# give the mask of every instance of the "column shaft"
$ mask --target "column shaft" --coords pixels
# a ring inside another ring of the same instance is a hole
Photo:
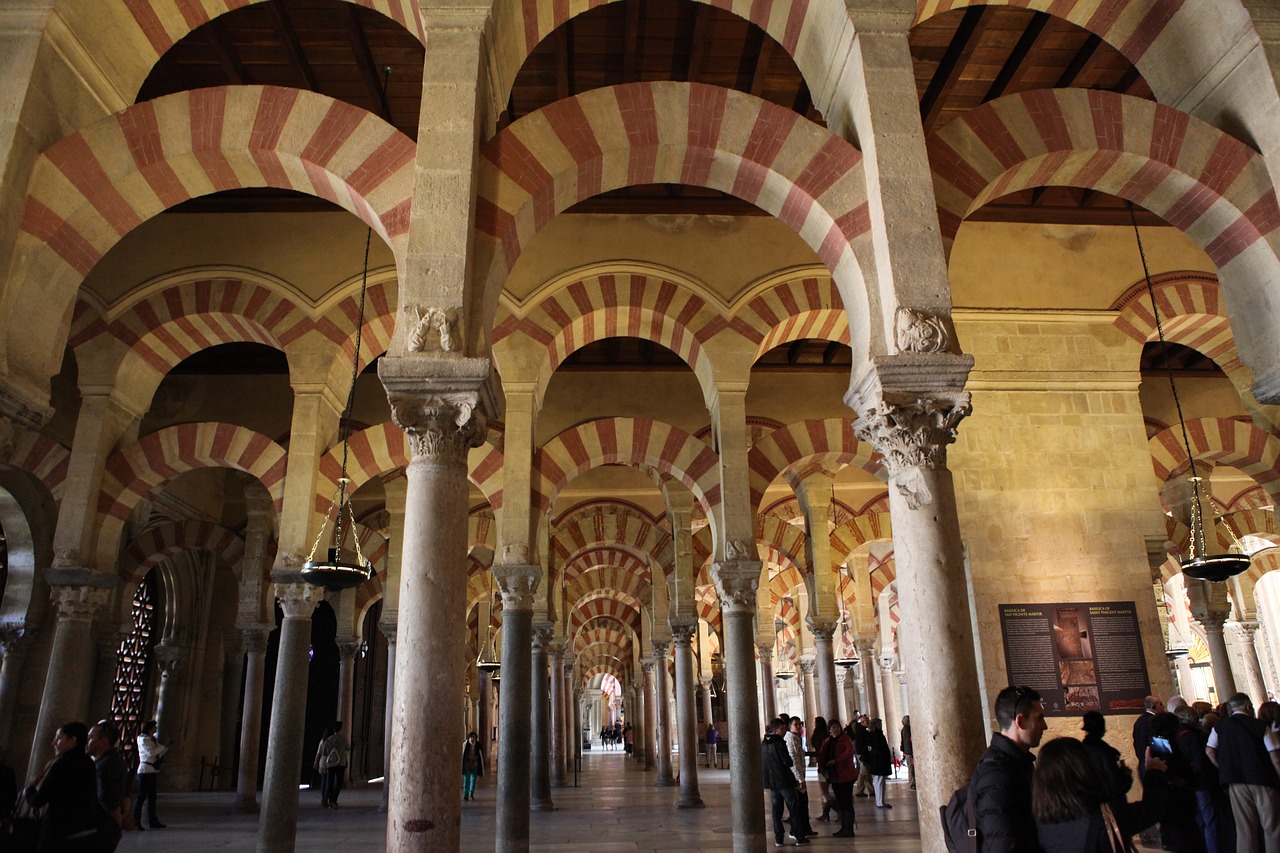
[[[245,629],[243,633],[246,656],[238,770],[236,796],[233,810],[237,812],[256,812],[260,809],[256,797],[260,747],[267,632],[265,628]]]
[[[711,690],[713,682],[712,678],[702,678],[700,681],[700,692],[702,707],[702,715],[701,726],[703,730],[713,722],[713,708]]]
[[[530,701],[531,738],[529,744],[532,759],[530,783],[530,801],[532,810],[546,811],[555,809],[550,790],[549,760],[550,756],[550,719],[549,684],[547,644],[550,640],[551,630],[549,626],[533,629],[530,657],[531,670]]]
[[[564,715],[563,643],[559,642],[553,645],[549,655],[550,663],[549,685],[550,689],[550,747],[548,760],[549,768],[549,785],[555,787],[565,787],[565,765],[564,754],[566,738]]]
[[[765,726],[777,716],[776,707],[776,686],[773,671],[773,646],[759,646],[759,666],[760,674],[761,714]]]
[[[8,745],[12,743],[13,728],[24,667],[31,642],[31,633],[24,627],[13,627],[0,634],[0,643],[3,649],[3,662],[0,666],[0,744]],[[14,753],[11,747],[6,747],[10,762]]]
[[[671,717],[670,674],[668,668],[668,646],[664,643],[654,643],[655,661],[655,719],[656,761],[657,777],[654,785],[662,787],[675,785],[672,769],[672,743],[670,725]]]
[[[244,664],[245,654],[240,637],[233,634],[225,640],[225,667],[223,671],[222,692],[223,709],[220,730],[220,741],[217,763],[230,768],[233,763],[233,758],[238,746],[236,742],[236,730],[241,710],[241,686],[244,673]],[[230,790],[233,782],[229,773],[219,778],[218,790]]]
[[[1224,634],[1225,615],[1212,618],[1206,618],[1201,620],[1205,630],[1210,656],[1218,702],[1224,702],[1237,691]]]
[[[502,663],[499,705],[499,740],[495,853],[522,853],[529,848],[531,758],[530,751],[532,728],[530,719],[532,610],[533,596],[541,578],[541,569],[533,565],[495,567],[494,574],[502,593]]]
[[[701,808],[704,804],[700,795],[698,781],[697,756],[698,731],[694,693],[695,687],[692,642],[696,627],[696,622],[685,625],[673,625],[675,665],[675,684],[679,754],[679,795],[676,808]]]
[[[394,710],[396,651],[396,623],[384,623],[379,626],[387,642],[386,684],[384,710],[383,747],[383,773],[384,779],[379,811],[384,813],[388,811],[390,798],[390,783],[389,772],[391,764],[392,735],[394,727]]]
[[[1239,659],[1242,664],[1242,671],[1236,680],[1245,682],[1245,691],[1254,702],[1255,707],[1263,702],[1267,696],[1255,643],[1255,637],[1259,624],[1255,623],[1236,623],[1236,630],[1239,637]]]
[[[359,645],[353,641],[338,643],[340,658],[338,702],[336,712],[336,719],[343,722],[348,739],[354,736],[351,726],[354,696],[354,674],[355,658]]]
[[[815,653],[814,669],[817,679],[817,697],[819,713],[829,721],[839,716],[839,710],[835,674],[834,654],[832,640],[833,626],[812,624]]]
[[[643,695],[643,708],[646,748],[643,767],[646,771],[656,769],[656,757],[659,750],[659,745],[657,741],[657,706],[656,683],[654,670],[655,662],[643,663],[644,680]]]

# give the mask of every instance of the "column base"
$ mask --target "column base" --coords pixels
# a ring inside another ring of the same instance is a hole
[[[673,778],[660,776],[655,780],[654,787],[672,787],[678,784]]]
[[[260,805],[256,801],[247,803],[235,803],[231,812],[239,814],[255,814],[260,812]]]
[[[552,801],[546,801],[542,802],[534,801],[530,805],[531,811],[553,811],[557,809]]]
[[[705,803],[699,798],[695,798],[687,801],[678,801],[676,805],[677,809],[694,809],[705,808]]]

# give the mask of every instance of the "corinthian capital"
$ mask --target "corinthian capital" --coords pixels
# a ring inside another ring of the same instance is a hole
[[[463,392],[445,393],[427,396],[409,395],[390,397],[393,421],[408,434],[415,459],[465,465],[467,450],[480,444],[484,437],[486,425],[484,415],[477,410],[478,401],[475,393]]]
[[[153,657],[158,668],[165,677],[171,676],[182,668],[183,656],[182,650],[179,646],[162,643],[153,649]]]
[[[110,598],[110,590],[101,587],[77,585],[61,585],[51,588],[51,600],[56,608],[58,622],[90,622],[99,611],[106,607]]]
[[[534,598],[542,577],[541,567],[535,565],[496,565],[492,570],[501,595],[504,610],[515,610],[528,611],[532,610]]]
[[[290,583],[275,583],[275,596],[280,605],[285,619],[309,618],[317,605],[324,597],[324,590],[311,584],[290,582]]]
[[[759,560],[739,559],[728,559],[713,563],[711,573],[721,605],[722,610],[725,614],[740,613],[754,613],[757,605],[757,593],[761,570],[763,565]]]
[[[697,632],[697,619],[674,619],[669,622],[674,644],[678,646],[683,645],[690,645]]]
[[[830,640],[833,636],[837,626],[836,621],[817,618],[809,615],[806,619],[806,623],[815,638],[826,640]]]
[[[931,504],[934,498],[921,472],[946,467],[946,447],[955,441],[958,424],[971,410],[969,393],[961,393],[938,398],[899,396],[883,398],[868,410],[862,411],[854,427],[858,439],[871,444],[882,456],[895,488],[905,497],[909,508],[916,509]]]

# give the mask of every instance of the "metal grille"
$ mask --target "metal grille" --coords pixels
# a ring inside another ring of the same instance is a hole
[[[153,569],[137,587],[132,604],[132,631],[121,643],[117,655],[117,663],[110,709],[110,719],[119,727],[122,753],[131,772],[137,768],[136,738],[144,718],[146,698],[148,665],[154,641],[156,618],[155,573]]]

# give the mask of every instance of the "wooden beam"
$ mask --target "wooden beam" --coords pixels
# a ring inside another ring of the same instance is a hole
[[[556,69],[556,96],[558,100],[563,100],[572,96],[574,87],[572,85],[572,52],[571,48],[573,19],[570,19],[553,33]]]
[[[794,101],[792,107],[793,110],[803,116],[807,116],[810,110],[813,106],[812,96],[806,82],[802,80]]]
[[[1034,12],[1030,21],[983,98],[983,104],[1004,95],[1011,87],[1017,87],[1029,68],[1029,64],[1025,61],[1051,19],[1050,15],[1040,12]]]
[[[624,47],[622,69],[622,83],[639,82],[641,20],[641,0],[624,0],[624,22],[623,41]]]
[[[362,23],[360,10],[355,4],[344,4],[348,22],[346,30],[359,72],[372,105],[370,112],[381,116],[393,125],[389,102],[384,102],[385,96],[377,67]]]
[[[1136,66],[1131,66],[1124,76],[1114,88],[1113,91],[1122,94],[1128,94],[1139,81],[1141,78],[1141,74]]]
[[[710,14],[703,14],[706,7],[704,3],[692,3],[693,24],[687,44],[687,53],[688,59],[685,80],[689,82],[697,82],[700,77],[706,54],[706,48],[710,41]]]
[[[1089,61],[1095,54],[1102,42],[1101,38],[1094,34],[1090,34],[1081,48],[1072,59],[1055,84],[1055,88],[1067,88],[1072,86]]]
[[[234,53],[232,46],[221,21],[215,18],[205,26],[206,39],[213,50],[223,71],[227,76],[230,83],[234,85],[244,85],[249,82],[244,68]]]
[[[752,73],[750,88],[750,94],[760,98],[766,82],[771,60],[778,43],[771,38],[765,37],[755,58],[755,66]]]
[[[978,42],[985,6],[977,5],[967,8],[959,26],[920,102],[922,122],[926,137],[938,123],[943,104],[963,72]]]
[[[319,88],[313,71],[306,58],[296,31],[283,4],[279,3],[268,3],[267,5],[271,10],[283,38],[292,63],[306,88],[318,92]]]

